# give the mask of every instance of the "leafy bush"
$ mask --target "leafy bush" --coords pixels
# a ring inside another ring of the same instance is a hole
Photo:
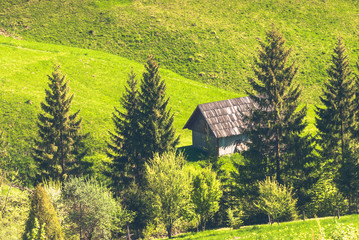
[[[24,230],[26,221],[28,216],[28,212],[30,208],[30,204],[29,195],[27,191],[22,191],[9,185],[4,183],[0,184],[0,210],[1,208],[0,217],[0,239],[14,240],[21,239],[22,234]]]
[[[295,204],[296,204],[296,200],[292,196],[292,190],[287,188],[285,185],[278,184],[277,180],[273,180],[267,176],[266,180],[259,182],[258,186],[259,190],[259,199],[255,205],[261,210],[267,214],[272,217],[273,221],[287,221],[295,219],[297,216]]]
[[[116,231],[118,226],[123,226],[123,221],[127,220],[128,215],[126,211],[122,209],[119,203],[113,198],[111,193],[105,187],[101,185],[93,178],[80,178],[74,177],[65,183],[62,194],[64,204],[67,215],[65,219],[66,225],[67,223],[70,229],[66,229],[69,235],[73,234],[78,236],[82,239],[105,239],[111,237],[111,230]]]
[[[200,171],[194,176],[193,183],[192,200],[195,206],[195,213],[199,216],[200,224],[205,231],[206,223],[219,209],[219,201],[222,195],[221,184],[217,177],[217,173],[213,172],[209,168],[205,168]]]
[[[228,221],[228,225],[234,229],[239,229],[242,224],[243,224],[243,220],[241,219],[243,215],[243,211],[241,211],[235,208],[234,210],[230,208],[228,208],[227,211]]]
[[[329,176],[323,175],[317,182],[309,192],[309,194],[311,197],[311,201],[306,208],[308,213],[313,216],[315,215],[320,217],[335,215],[338,209],[341,213],[345,213],[348,205],[347,201],[344,198],[335,185],[332,178]]]
[[[190,194],[192,190],[191,177],[188,171],[184,168],[185,162],[183,155],[178,155],[174,152],[168,152],[159,156],[157,153],[155,156],[150,162],[146,164],[146,178],[148,185],[148,191],[151,197],[151,201],[156,213],[156,214],[165,225],[169,239],[171,237],[174,224],[192,208]]]

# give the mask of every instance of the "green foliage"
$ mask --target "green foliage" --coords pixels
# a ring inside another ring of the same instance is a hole
[[[355,81],[351,70],[349,64],[348,56],[345,54],[346,50],[341,38],[338,38],[337,44],[334,50],[334,54],[332,57],[332,63],[328,70],[329,79],[325,85],[322,96],[320,96],[321,106],[317,106],[316,111],[317,115],[316,122],[316,126],[318,129],[318,143],[321,148],[321,155],[325,162],[330,159],[335,161],[326,168],[336,174],[338,163],[345,163],[345,161],[353,161],[350,148],[353,143],[352,132],[354,123],[355,109],[356,105],[355,100]]]
[[[222,195],[221,184],[217,178],[217,174],[209,168],[204,168],[197,173],[193,178],[193,183],[192,200],[195,206],[195,213],[199,215],[202,230],[205,230],[206,226],[206,222],[219,210],[219,201]]]
[[[311,195],[311,200],[307,208],[308,215],[314,216],[314,215],[322,217],[323,216],[336,216],[339,209],[340,214],[345,213],[348,206],[348,203],[338,189],[333,181],[333,178],[328,174],[323,174],[317,182],[309,192],[310,197]]]
[[[273,221],[287,221],[292,220],[297,218],[296,206],[296,201],[292,195],[292,189],[288,189],[285,185],[278,184],[277,180],[273,180],[267,176],[266,180],[262,181],[258,183],[259,193],[259,200],[255,205],[271,217]]]
[[[356,80],[350,66],[349,59],[346,53],[346,49],[340,37],[338,39],[332,58],[332,63],[328,70],[329,79],[325,85],[322,96],[320,96],[321,106],[316,107],[317,118],[316,119],[316,126],[318,129],[318,144],[320,147],[320,154],[325,167],[324,171],[332,173],[335,181],[339,189],[349,201],[355,201],[358,197],[359,184],[358,167],[357,137],[355,133],[358,123],[358,106],[357,99],[359,95],[357,94],[358,90],[356,85]]]
[[[86,152],[81,151],[82,141],[86,136],[80,134],[81,124],[82,120],[77,120],[79,111],[73,114],[69,114],[73,96],[68,97],[68,82],[56,66],[51,76],[48,76],[49,80],[49,89],[45,90],[46,94],[45,103],[41,103],[41,107],[44,113],[38,115],[38,138],[34,139],[35,145],[33,156],[38,165],[40,172],[38,175],[38,181],[51,178],[58,180],[64,181],[70,173],[74,173],[78,174],[82,172],[81,169],[82,165],[81,161]]]
[[[133,71],[128,75],[127,85],[120,101],[121,105],[124,110],[122,112],[115,108],[112,119],[115,125],[115,133],[110,133],[111,137],[111,143],[108,143],[108,155],[112,160],[109,174],[112,180],[112,184],[117,195],[123,190],[128,188],[131,183],[135,180],[139,170],[138,163],[138,152],[140,148],[139,141],[140,143],[140,136],[138,120],[139,116],[139,103],[137,85],[136,75]]]
[[[16,188],[11,186],[13,183],[4,183],[4,182],[0,184],[0,239],[4,239],[15,240],[21,239],[25,226],[26,221],[28,217],[28,213],[30,208],[30,201],[28,191],[24,190],[20,190]]]
[[[227,209],[228,221],[228,225],[234,229],[239,229],[242,224],[243,224],[243,220],[241,219],[243,216],[243,211],[241,211],[237,209],[231,210],[233,209],[229,208]]]
[[[44,224],[40,225],[38,220],[35,216],[35,221],[33,229],[32,228],[31,232],[28,232],[27,239],[32,240],[46,240],[46,235],[45,228],[46,224]]]
[[[63,239],[63,235],[60,223],[55,210],[46,192],[42,186],[38,185],[34,190],[32,196],[31,207],[28,219],[26,224],[26,228],[23,237],[24,240],[31,239],[32,235],[34,231],[39,233],[38,237],[42,237],[44,233],[42,231],[38,232],[38,230],[44,229],[46,238],[55,240],[56,239]],[[38,225],[36,222],[37,219]]]
[[[146,163],[146,174],[147,186],[151,199],[152,204],[156,214],[166,226],[168,237],[172,237],[172,228],[176,221],[186,214],[193,207],[191,203],[190,194],[192,190],[191,177],[184,167],[185,163],[185,160],[182,155],[178,155],[174,152],[166,152],[161,155],[156,154],[153,159]]]
[[[140,87],[139,100],[140,119],[138,119],[141,133],[140,143],[141,147],[140,156],[146,161],[153,158],[155,153],[162,154],[168,151],[173,151],[179,142],[179,136],[176,136],[175,130],[173,124],[174,116],[168,108],[169,98],[166,97],[166,85],[164,80],[162,80],[159,74],[159,67],[153,56],[149,56],[145,66],[146,70],[143,74],[143,76]],[[144,167],[143,162],[137,165],[141,169]]]
[[[3,162],[6,156],[7,156],[7,152],[8,144],[6,141],[4,131],[3,132],[0,128],[0,160],[1,162],[0,163],[2,167],[4,164]]]
[[[258,50],[258,55],[254,60],[254,65],[253,69],[255,77],[248,79],[253,91],[249,93],[255,107],[250,110],[249,116],[244,118],[248,127],[245,131],[245,135],[249,137],[249,150],[247,155],[252,158],[259,165],[266,164],[266,174],[269,176],[276,176],[278,183],[283,183],[284,174],[283,170],[285,165],[291,160],[288,158],[290,146],[297,144],[295,136],[300,136],[306,126],[304,119],[306,112],[306,106],[297,111],[299,104],[299,99],[301,92],[299,85],[294,85],[294,79],[297,73],[298,69],[294,63],[288,63],[288,58],[291,52],[285,46],[285,41],[282,35],[272,26],[271,30],[267,31],[265,41],[260,41],[260,47]]]
[[[73,234],[84,239],[102,239],[111,237],[111,231],[115,230],[125,224],[129,221],[127,212],[121,208],[120,204],[113,198],[111,193],[105,187],[101,185],[93,178],[83,178],[71,177],[65,184],[62,192],[64,204],[67,214],[65,220],[69,226],[67,230],[69,235]]]

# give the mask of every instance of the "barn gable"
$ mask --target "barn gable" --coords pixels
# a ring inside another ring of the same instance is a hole
[[[204,136],[206,134],[217,140],[215,141],[211,140],[211,145],[215,144],[218,149],[218,155],[222,155],[234,152],[238,141],[243,141],[242,130],[245,127],[241,117],[248,114],[253,105],[251,99],[248,97],[242,97],[215,102],[199,104],[183,128],[192,130],[193,142],[193,147],[203,148],[204,142],[201,142],[199,138]]]

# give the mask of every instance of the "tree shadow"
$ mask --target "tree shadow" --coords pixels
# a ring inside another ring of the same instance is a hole
[[[188,161],[192,162],[196,162],[201,160],[206,159],[206,157],[208,154],[202,150],[195,148],[191,145],[187,146],[178,147],[177,152],[182,152],[184,156],[187,160]]]

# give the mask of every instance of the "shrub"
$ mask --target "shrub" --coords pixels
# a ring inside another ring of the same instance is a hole
[[[322,217],[327,216],[336,215],[338,209],[342,213],[346,211],[348,204],[334,183],[332,178],[329,176],[323,175],[317,182],[309,192],[309,194],[311,197],[311,201],[306,208],[310,215],[317,215],[318,217]]]
[[[30,214],[26,224],[26,228],[23,237],[24,240],[30,240],[34,230],[35,229],[44,229],[46,238],[48,239],[55,240],[63,239],[63,235],[60,223],[55,210],[50,200],[48,195],[42,186],[38,185],[34,190],[32,198]],[[36,219],[37,219],[40,226],[36,226]],[[44,233],[40,231],[39,236],[43,235]]]
[[[206,223],[219,209],[219,201],[222,195],[221,184],[217,177],[217,173],[213,172],[209,168],[205,168],[198,172],[193,179],[193,183],[192,200],[195,206],[195,213],[199,216],[200,224],[205,231]]]
[[[127,214],[121,207],[119,203],[113,198],[111,193],[105,187],[101,185],[93,178],[80,178],[74,177],[65,183],[62,193],[63,201],[67,215],[65,221],[70,227],[67,233],[77,235],[82,239],[105,239],[111,237],[111,230],[117,230],[117,226],[122,226],[123,224],[122,219],[126,220]]]
[[[297,201],[293,199],[291,189],[289,189],[284,185],[278,184],[277,180],[273,180],[268,177],[264,181],[260,181],[258,185],[259,191],[259,199],[255,205],[261,210],[270,216],[271,216],[273,221],[287,221],[295,219],[297,216],[295,205]]]
[[[242,224],[243,224],[243,220],[241,219],[243,215],[243,212],[235,208],[235,209],[228,208],[227,211],[228,221],[228,225],[234,229],[239,229]]]
[[[154,158],[148,163],[146,163],[146,178],[148,185],[148,191],[151,197],[151,201],[156,214],[166,227],[168,237],[171,238],[174,224],[192,208],[190,194],[192,190],[191,177],[188,171],[184,168],[185,162],[183,155],[178,155],[174,152],[168,152],[161,155],[156,154]]]
[[[30,202],[29,195],[28,191],[22,191],[16,188],[12,187],[8,184],[2,183],[0,186],[0,239],[15,240],[21,239],[29,212],[30,208]]]

